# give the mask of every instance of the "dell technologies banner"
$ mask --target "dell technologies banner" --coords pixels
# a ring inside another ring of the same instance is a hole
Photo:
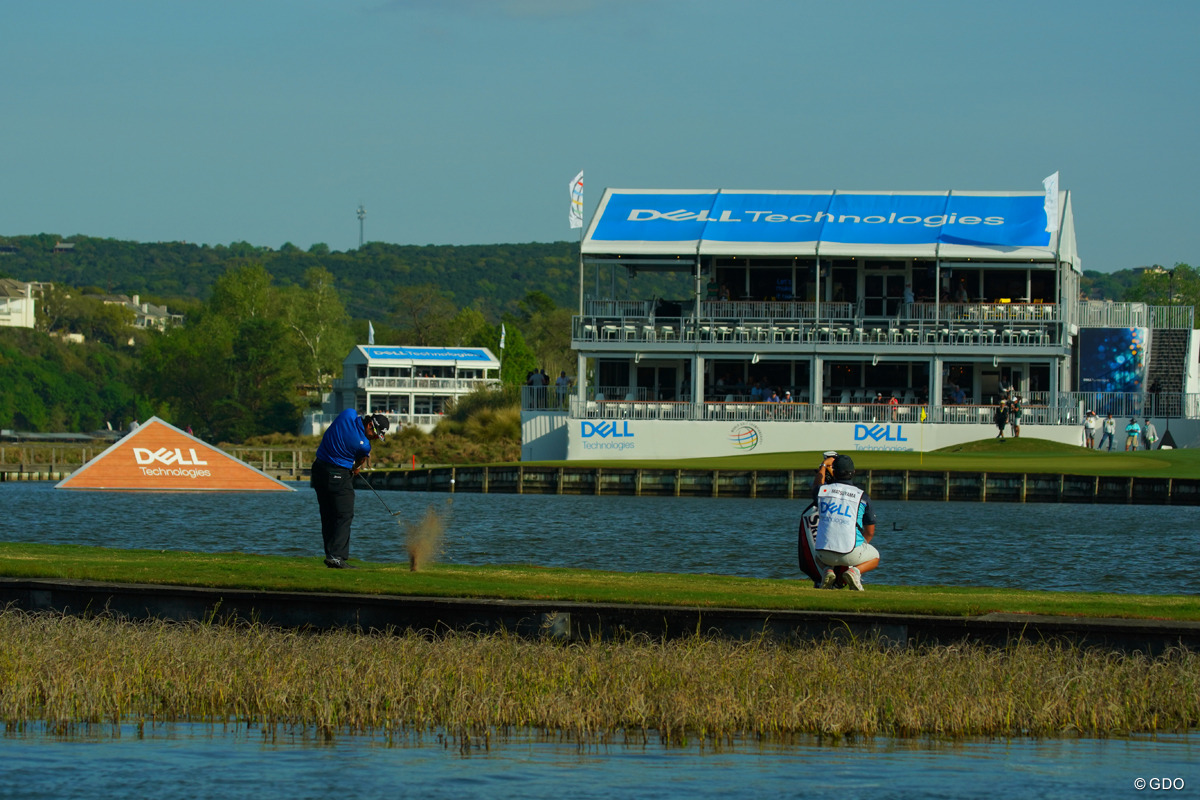
[[[593,241],[631,241],[674,242],[703,240],[717,242],[833,242],[849,244],[955,244],[996,247],[1044,247],[1049,244],[1043,195],[1012,196],[791,193],[681,192],[647,193],[610,191],[600,217],[588,238]]]

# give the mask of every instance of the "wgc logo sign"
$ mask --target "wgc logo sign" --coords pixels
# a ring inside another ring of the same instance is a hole
[[[735,449],[743,451],[749,451],[755,449],[761,440],[761,434],[757,427],[751,424],[740,424],[731,429],[729,436],[729,440]]]

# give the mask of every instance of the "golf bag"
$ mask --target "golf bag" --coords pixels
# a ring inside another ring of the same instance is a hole
[[[804,574],[813,580],[815,588],[820,588],[823,578],[823,567],[817,556],[815,545],[815,536],[819,519],[816,502],[813,502],[802,512],[799,525],[798,538],[798,555],[799,567]]]

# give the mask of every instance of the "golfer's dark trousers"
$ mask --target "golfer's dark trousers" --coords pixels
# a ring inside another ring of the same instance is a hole
[[[354,479],[350,469],[338,466],[317,459],[312,465],[310,483],[316,494],[320,511],[322,534],[324,544],[325,556],[346,559],[349,553],[349,543],[355,503]]]

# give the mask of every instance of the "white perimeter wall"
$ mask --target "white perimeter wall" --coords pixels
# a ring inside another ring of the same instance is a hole
[[[881,450],[922,452],[995,437],[997,429],[990,425],[961,425],[906,423],[841,423],[613,420],[589,420],[569,419],[564,415],[529,411],[522,419],[523,439],[522,460],[609,460],[699,458],[755,453],[834,450],[850,453]],[[1022,436],[1081,446],[1083,439],[1083,427],[1022,425]],[[1200,420],[1171,420],[1169,428],[1178,447],[1200,447]],[[1124,450],[1124,420],[1119,420],[1114,450]],[[1168,428],[1168,420],[1153,420],[1161,438]]]

